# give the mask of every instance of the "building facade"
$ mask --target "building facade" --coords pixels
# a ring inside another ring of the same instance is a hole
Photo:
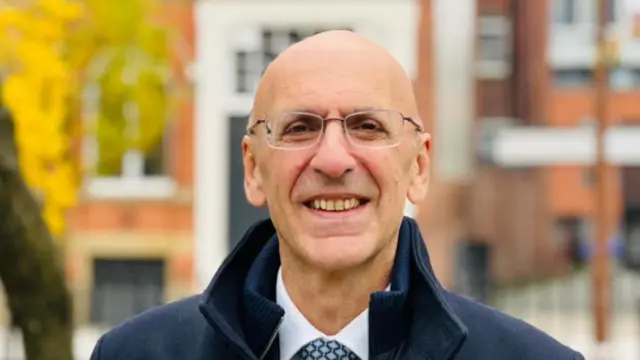
[[[176,75],[172,81],[183,92],[177,105],[168,114],[167,128],[161,139],[145,153],[132,150],[126,151],[116,166],[104,171],[97,164],[101,163],[100,145],[90,138],[85,139],[82,158],[97,171],[87,174],[81,192],[80,205],[69,214],[69,234],[65,247],[68,284],[74,300],[74,318],[78,326],[109,327],[150,307],[191,294],[193,287],[193,209],[194,135],[193,106],[187,69],[192,60],[194,45],[192,6],[186,3],[166,2],[159,9],[161,20],[169,22]]]
[[[548,0],[544,1],[478,0],[476,4],[475,100],[474,133],[468,136],[474,142],[473,179],[468,181],[448,181],[436,178],[432,187],[431,198],[419,207],[417,216],[423,227],[437,271],[445,284],[453,286],[457,269],[465,264],[456,260],[459,246],[464,243],[485,244],[490,248],[490,271],[495,281],[504,282],[563,273],[569,270],[575,262],[576,241],[583,254],[587,254],[594,235],[590,226],[594,211],[594,174],[589,162],[589,127],[595,116],[594,72],[596,52],[596,0]],[[610,74],[609,119],[613,125],[638,125],[640,92],[638,81],[639,31],[638,8],[633,1],[610,0],[607,30],[612,49],[616,49],[620,60]],[[624,155],[625,165],[612,167],[610,176],[615,179],[607,191],[607,209],[612,234],[637,234],[638,213],[639,155],[632,145],[638,141],[638,128],[621,128],[613,138],[612,145],[619,158]],[[437,0],[423,0],[421,10],[417,91],[423,119],[427,119],[436,141],[441,137],[434,114],[434,45],[433,21]],[[568,130],[570,137],[566,137],[552,130]]]

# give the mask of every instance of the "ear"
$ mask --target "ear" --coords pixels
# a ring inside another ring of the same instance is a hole
[[[431,147],[431,138],[430,134],[426,133],[420,135],[419,144],[417,148],[417,152],[413,161],[411,173],[411,177],[407,191],[407,197],[411,203],[416,204],[420,203],[426,196],[428,192],[430,176],[430,164],[429,151]]]
[[[261,207],[266,205],[266,196],[263,189],[263,183],[261,174],[254,155],[251,149],[252,147],[250,143],[251,139],[247,136],[244,136],[242,143],[244,174],[244,184],[245,194],[249,203],[254,206]]]

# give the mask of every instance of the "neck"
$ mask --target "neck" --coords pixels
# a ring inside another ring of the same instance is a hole
[[[366,309],[368,308],[371,294],[375,292],[382,291],[389,285],[398,240],[391,242],[375,256],[364,264],[344,269],[328,271],[311,266],[290,255],[287,250],[281,247],[282,277],[289,296],[298,309],[315,328],[327,335],[335,335]]]

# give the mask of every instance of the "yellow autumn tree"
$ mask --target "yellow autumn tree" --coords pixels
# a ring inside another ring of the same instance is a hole
[[[71,343],[72,332],[71,305],[60,260],[56,255],[54,240],[65,232],[65,212],[75,205],[81,178],[86,171],[109,172],[118,163],[126,149],[136,148],[144,151],[155,144],[162,135],[171,102],[167,87],[172,76],[168,45],[169,33],[165,27],[152,21],[152,0],[12,0],[8,2],[0,0],[0,139],[0,279],[3,283],[13,321],[22,330],[27,360],[64,360],[72,358]],[[84,135],[97,138],[101,155],[94,168],[84,169],[79,166],[77,145]],[[89,99],[85,96],[90,90],[100,95]]]
[[[150,15],[154,4],[149,0],[87,0],[82,3],[70,0],[22,0],[12,7],[7,6],[0,10],[0,32],[9,36],[0,38],[0,73],[7,74],[2,85],[3,102],[14,117],[22,173],[28,184],[42,199],[44,219],[55,237],[62,234],[65,228],[64,212],[75,204],[80,172],[95,170],[100,174],[114,172],[126,150],[133,148],[145,150],[154,145],[163,134],[171,100],[167,90],[167,83],[171,76],[169,34],[165,26],[154,24]],[[80,129],[96,137],[100,156],[95,169],[78,169],[78,160],[71,151],[77,143]],[[92,104],[83,103],[82,95],[88,87],[95,88],[100,95]],[[95,111],[82,118],[79,110],[93,104]]]
[[[0,33],[5,34],[0,40],[0,62],[4,78],[2,82],[2,102],[12,115],[15,125],[15,140],[19,150],[19,161],[23,177],[32,190],[42,197],[43,215],[52,233],[60,235],[64,226],[64,212],[75,203],[76,178],[69,152],[70,142],[67,126],[70,119],[68,103],[77,86],[74,70],[65,59],[65,36],[71,24],[81,17],[81,8],[76,4],[61,0],[41,0],[33,3],[25,2],[10,7],[6,5],[0,12]]]

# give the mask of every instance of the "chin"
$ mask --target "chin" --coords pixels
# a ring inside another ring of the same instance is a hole
[[[304,257],[309,264],[320,269],[324,269],[328,271],[337,271],[355,267],[363,264],[375,257],[379,250],[377,245],[371,241],[367,241],[361,238],[345,237],[331,237],[333,238],[311,239],[300,245],[304,247]]]

